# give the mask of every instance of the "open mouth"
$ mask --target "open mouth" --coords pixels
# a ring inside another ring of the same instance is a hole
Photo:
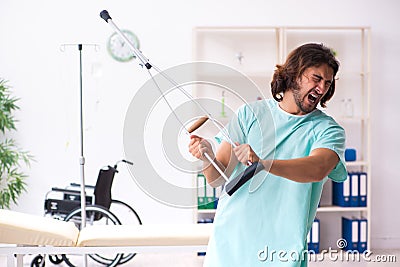
[[[316,103],[318,99],[318,95],[314,93],[310,93],[308,96],[308,100],[312,103],[314,104]]]

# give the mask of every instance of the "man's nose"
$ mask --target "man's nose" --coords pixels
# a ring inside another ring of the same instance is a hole
[[[322,88],[324,87],[321,87],[321,84],[318,84],[315,88],[316,93],[320,94],[320,95],[324,93],[326,91]]]
[[[315,89],[318,94],[324,94],[329,88],[329,86],[325,86],[327,85],[322,81],[318,83]]]

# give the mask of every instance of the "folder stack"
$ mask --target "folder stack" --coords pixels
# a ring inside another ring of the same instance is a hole
[[[352,172],[348,174],[347,178],[343,183],[338,183],[333,181],[332,188],[332,201],[333,205],[344,207],[366,207],[367,199],[367,173],[363,172]]]
[[[215,209],[218,202],[217,192],[219,192],[219,190],[217,190],[209,185],[206,180],[205,176],[202,174],[198,174],[197,177],[197,191],[198,209]]]
[[[367,231],[368,223],[365,218],[359,218],[351,217],[353,218],[342,217],[342,239],[346,240],[345,244],[342,248],[347,251],[357,251],[363,253],[367,248]]]
[[[198,174],[197,177],[197,191],[198,209],[204,210],[211,209],[216,209],[217,207],[219,198],[223,190],[223,187],[214,188],[209,185],[206,180],[205,176],[202,174]],[[212,218],[199,218],[196,223],[213,223],[214,219]],[[198,257],[199,256],[205,256],[207,252],[197,252]]]
[[[320,247],[320,220],[316,218],[315,218],[311,228],[309,232],[307,237],[308,251],[312,251],[315,253],[319,253]]]

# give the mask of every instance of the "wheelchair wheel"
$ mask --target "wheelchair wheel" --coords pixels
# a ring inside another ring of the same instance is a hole
[[[143,223],[142,222],[138,214],[132,207],[125,203],[121,201],[113,199],[109,210],[114,214],[116,215],[123,225],[140,225]]]
[[[86,210],[87,221],[86,224],[88,228],[91,225],[110,225],[112,224],[117,225],[121,225],[120,220],[111,212],[107,210],[100,206],[94,205],[87,205]],[[105,265],[111,267],[117,266],[120,262],[124,255],[125,254],[118,253],[113,255],[101,256],[97,254],[89,254],[90,258],[97,262]],[[81,219],[81,208],[77,208],[65,217],[64,221],[73,221],[80,229]],[[79,266],[81,264],[75,265],[71,263],[72,256],[63,254],[62,257],[66,264],[71,267]],[[80,258],[79,260],[75,259],[76,262],[82,259]]]
[[[117,200],[112,200],[111,205],[109,210],[118,217],[122,225],[141,225],[142,221],[137,213],[132,207],[125,203],[121,201]],[[97,254],[95,255],[91,255],[92,259],[98,262],[106,265],[111,264],[112,260]],[[131,260],[137,253],[130,253],[128,254],[123,254],[118,264],[123,264]]]
[[[130,206],[124,202],[117,200],[113,199],[111,203],[110,210],[112,213],[116,215],[123,225],[140,225],[143,223],[142,222],[137,212]],[[123,264],[131,260],[136,254],[137,253],[131,253],[129,254],[123,254],[123,255],[119,263],[119,264]],[[110,261],[109,260],[103,259],[102,258],[103,264],[105,264]]]
[[[45,257],[41,255],[37,255],[32,261],[30,266],[33,267],[44,267],[45,265]]]
[[[61,264],[63,261],[62,255],[60,258],[59,255],[49,255],[49,258],[50,262],[56,265]]]

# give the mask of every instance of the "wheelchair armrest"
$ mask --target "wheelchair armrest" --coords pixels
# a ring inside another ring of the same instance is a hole
[[[70,183],[70,186],[73,187],[80,187],[81,185],[77,183]],[[85,189],[86,188],[94,189],[96,187],[92,185],[85,185]]]
[[[74,190],[62,188],[52,187],[52,191],[67,193],[80,195],[80,191],[78,190]]]

